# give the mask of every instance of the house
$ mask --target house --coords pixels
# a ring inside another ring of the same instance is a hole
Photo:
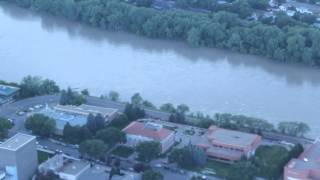
[[[205,151],[208,157],[224,161],[230,162],[240,160],[244,156],[248,158],[255,154],[255,150],[259,145],[261,141],[261,137],[259,135],[246,133],[237,131],[219,128],[215,126],[211,126],[203,137],[199,141],[196,145]]]
[[[0,105],[8,102],[12,101],[14,97],[18,95],[20,89],[16,87],[5,85],[0,85]]]
[[[146,121],[147,122],[141,122],[135,121],[131,123],[125,128],[122,131],[126,133],[127,143],[127,145],[134,146],[135,146],[142,142],[149,141],[155,141],[160,143],[161,147],[161,152],[163,153],[167,151],[174,143],[174,139],[175,135],[174,131],[164,128],[162,125]]]
[[[284,171],[284,180],[320,180],[320,141],[318,140],[313,144],[305,148],[305,150],[297,159],[293,159],[285,166]]]
[[[106,166],[94,164],[83,160],[71,159],[69,157],[62,154],[58,154],[39,165],[39,172],[43,174],[47,174],[48,172],[52,172],[58,176],[59,176],[59,179],[66,180],[104,180],[109,179],[109,173],[111,172],[111,168]],[[114,175],[111,180],[137,180],[141,179],[139,174],[131,172],[126,172],[122,170],[121,173],[124,175],[120,176]]]
[[[90,164],[87,162],[79,160],[74,160],[68,159],[62,154],[57,154],[43,163],[39,166],[39,172],[45,174],[51,171],[52,172],[57,175],[62,179],[65,180],[78,180],[81,175],[90,168]]]
[[[0,145],[0,179],[5,178],[3,179],[22,180],[29,180],[33,176],[36,171],[38,165],[38,161],[36,145],[36,137],[26,134],[18,133],[1,144]]]
[[[57,105],[53,107],[46,106],[45,108],[38,112],[39,113],[49,117],[55,120],[57,129],[56,134],[62,134],[65,125],[68,123],[72,126],[82,126],[86,124],[87,122],[87,117],[91,114],[96,115],[101,114],[105,119],[106,123],[108,123],[112,121],[116,115],[117,115],[118,111],[117,109],[100,107],[87,105],[84,104],[79,106],[64,105],[66,106],[61,105]]]

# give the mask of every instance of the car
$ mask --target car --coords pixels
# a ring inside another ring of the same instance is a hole
[[[34,109],[35,108],[31,107],[29,108],[28,109],[29,113],[30,112],[34,111]]]
[[[203,175],[201,175],[200,178],[204,180],[208,179],[207,178],[207,176]]]
[[[26,113],[24,111],[20,111],[16,113],[18,114],[16,115],[22,116]]]
[[[63,151],[58,149],[56,149],[55,152],[58,153],[63,153]]]
[[[39,104],[40,105],[35,105],[34,107],[35,109],[39,109],[43,107],[43,105]]]
[[[155,164],[154,167],[161,168],[163,166],[159,163],[157,164]]]

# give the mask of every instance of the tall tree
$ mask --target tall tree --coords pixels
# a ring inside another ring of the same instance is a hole
[[[104,156],[105,151],[106,153],[107,147],[102,140],[87,140],[80,144],[79,150],[80,152],[83,156],[87,156],[93,158],[98,159]]]
[[[31,131],[35,134],[36,134],[40,136],[48,137],[54,133],[56,129],[56,124],[55,120],[51,119],[48,117],[42,114],[33,114],[26,119],[25,124],[26,129],[32,130]]]
[[[154,159],[160,154],[161,150],[160,144],[159,142],[149,141],[147,142],[143,142],[139,144],[136,148],[136,149],[138,153],[138,159],[141,161],[145,162],[149,162]]]
[[[164,179],[163,175],[159,172],[150,170],[146,171],[142,174],[142,180],[162,180]]]
[[[12,123],[6,118],[0,117],[0,138],[1,140],[7,137],[8,133],[8,130],[12,128]]]
[[[123,132],[116,128],[110,127],[108,128],[107,128],[100,130],[96,133],[96,138],[100,139],[100,140],[104,141],[104,143],[108,144],[110,147],[116,144],[117,143],[122,143],[126,141],[126,136]]]

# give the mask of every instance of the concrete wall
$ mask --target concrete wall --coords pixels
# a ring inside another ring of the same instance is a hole
[[[13,151],[5,149],[0,149],[0,167],[4,167],[11,175],[17,175],[17,180],[29,180],[34,174],[36,170],[38,165],[38,161],[36,147],[36,143],[35,139],[33,140],[16,151]]]

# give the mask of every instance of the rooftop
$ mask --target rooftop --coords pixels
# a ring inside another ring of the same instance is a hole
[[[17,92],[19,89],[19,88],[11,86],[4,85],[0,85],[0,96],[10,96]]]
[[[82,173],[87,170],[90,166],[91,165],[87,162],[83,161],[78,160],[80,161],[74,160],[76,161],[68,162],[66,163],[61,170],[61,172],[72,175],[78,175]]]
[[[95,115],[100,114],[105,117],[109,117],[116,113],[118,111],[117,109],[100,107],[82,104],[83,105],[78,106],[66,105],[58,105],[54,107],[55,110],[64,112],[69,113],[71,113],[79,115],[87,116],[90,114],[91,114]]]
[[[96,165],[93,167],[88,169],[81,174],[78,178],[78,180],[86,180],[90,179],[95,180],[105,180],[109,178],[109,172],[111,171],[110,167],[100,166],[101,165]],[[141,179],[139,174],[131,172],[122,171],[120,172],[125,174],[123,176],[115,175],[112,178],[112,180],[139,180]]]
[[[0,149],[5,149],[13,151],[15,151],[22,147],[26,144],[35,139],[35,136],[28,135],[26,134],[18,133],[1,144],[0,145]]]
[[[255,134],[246,133],[238,131],[230,130],[219,128],[215,126],[211,126],[209,129],[208,134],[208,138],[211,142],[212,143],[222,145],[232,146],[240,148],[245,148],[252,145],[258,138],[259,140],[259,136]]]
[[[302,153],[298,159],[293,159],[288,163],[287,168],[297,170],[311,170],[315,169],[320,170],[320,142],[318,141],[317,141],[309,147],[307,147],[303,153]]]
[[[68,123],[72,126],[76,126],[77,125],[81,126],[87,123],[87,116],[80,115],[59,111],[53,108],[51,108],[47,106],[47,107],[38,112],[45,115],[55,120],[56,121],[56,125],[58,130],[63,130],[64,126]]]
[[[161,125],[154,123],[144,123],[135,121],[131,123],[125,128],[123,130],[126,134],[130,134],[135,135],[146,137],[157,141],[160,141],[164,139],[173,133],[173,131],[163,128],[162,125]]]

